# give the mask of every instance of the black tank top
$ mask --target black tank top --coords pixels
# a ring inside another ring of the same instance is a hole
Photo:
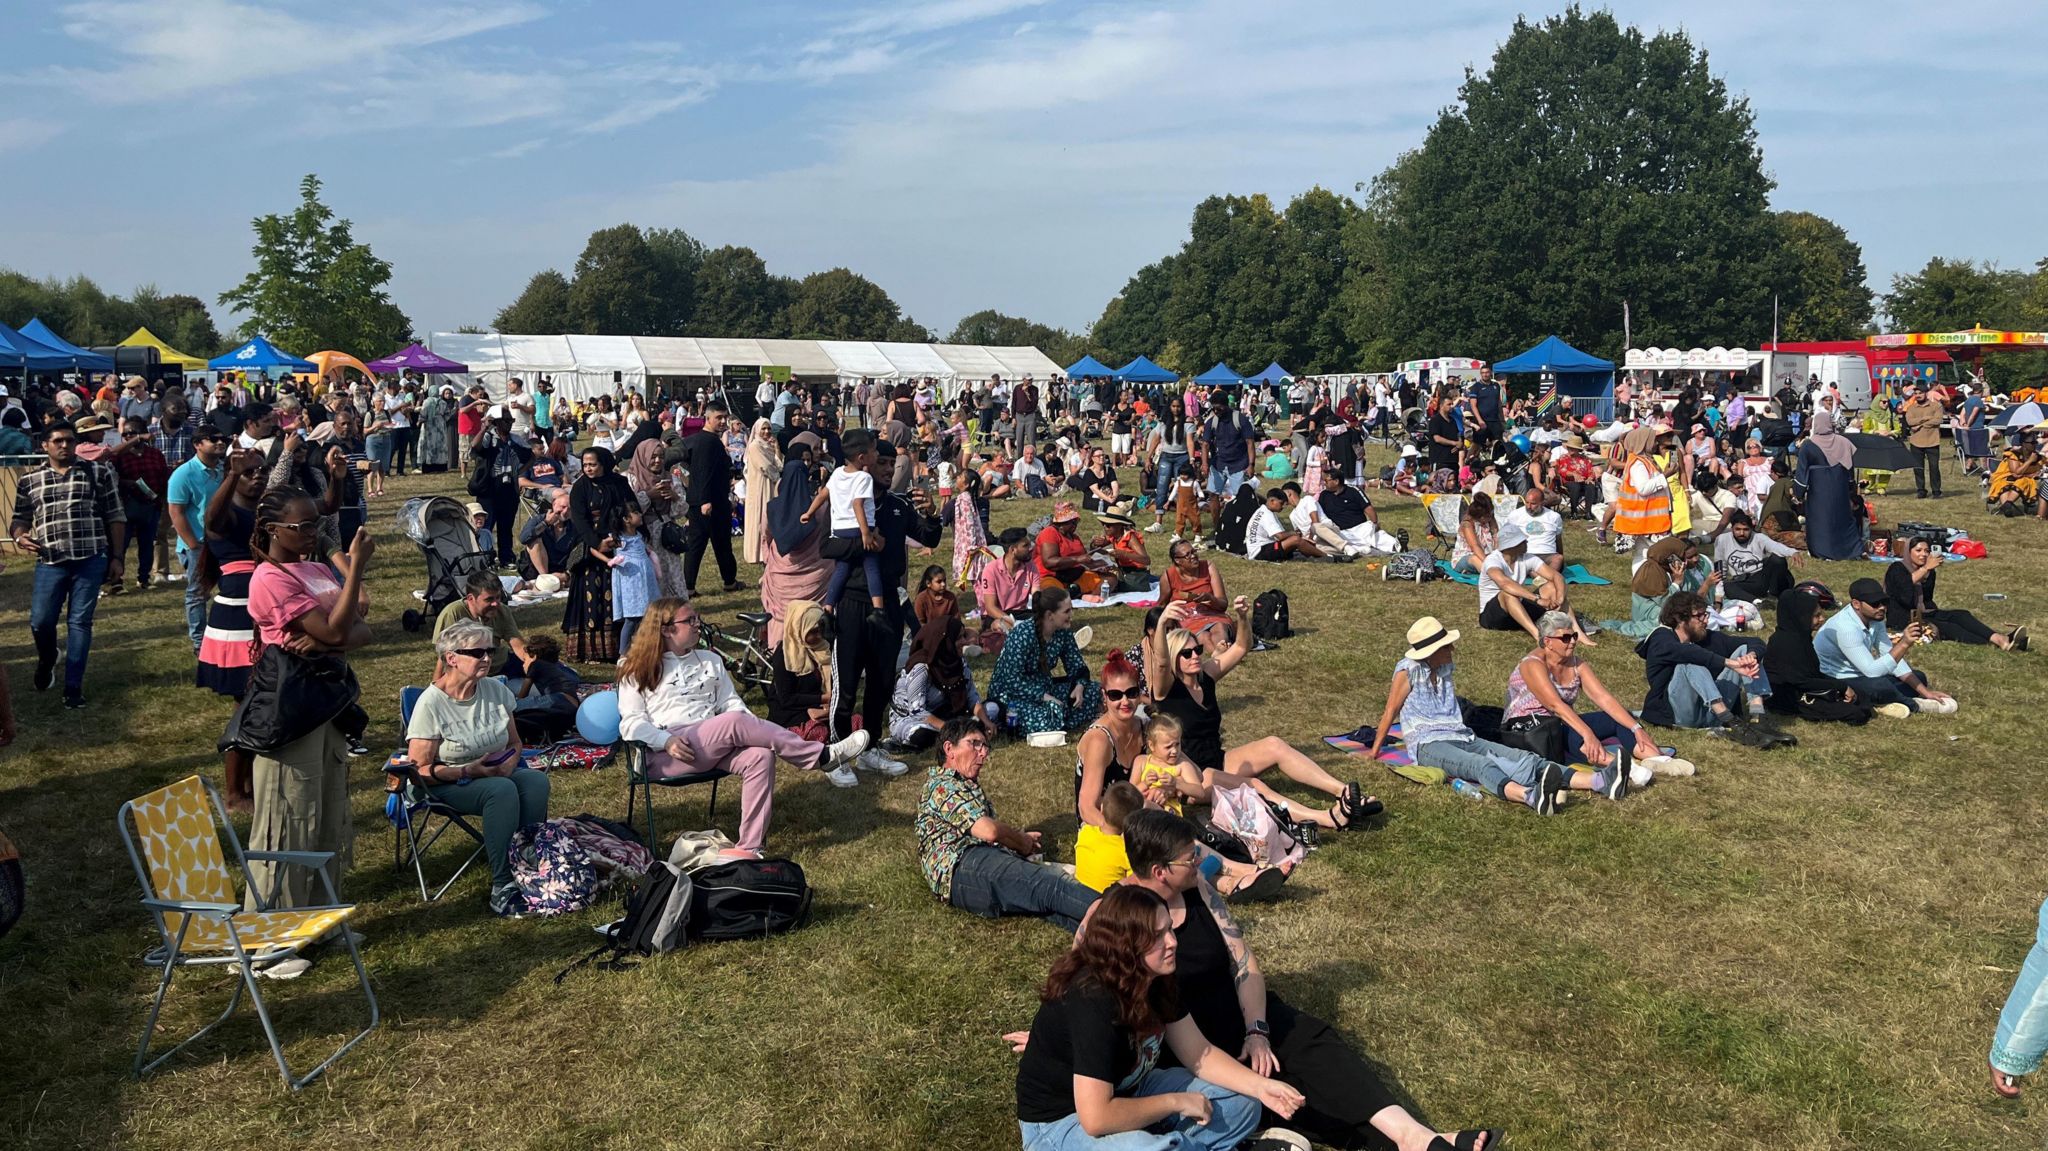
[[[1198,768],[1224,769],[1224,750],[1221,733],[1221,715],[1216,696],[1216,682],[1204,671],[1199,674],[1198,682],[1202,690],[1203,702],[1197,702],[1177,675],[1164,696],[1156,701],[1157,710],[1179,721],[1182,726],[1181,754]]]
[[[1122,762],[1114,734],[1105,726],[1098,722],[1090,725],[1091,730],[1099,729],[1108,737],[1111,747],[1111,759],[1104,772],[1103,787],[1105,791],[1113,783],[1130,781],[1130,766]],[[1083,778],[1083,764],[1077,753],[1077,760],[1074,772],[1074,799],[1077,818],[1079,814],[1078,800]]]

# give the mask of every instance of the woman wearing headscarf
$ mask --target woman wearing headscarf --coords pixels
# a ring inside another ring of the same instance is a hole
[[[743,478],[746,492],[743,531],[742,558],[749,564],[764,563],[764,543],[767,530],[769,502],[776,496],[783,467],[782,453],[774,438],[771,421],[762,418],[755,421],[745,443],[743,461]]]
[[[626,478],[614,472],[615,458],[607,448],[592,446],[582,453],[583,473],[570,490],[570,524],[577,537],[582,554],[571,558],[569,591],[562,623],[566,657],[573,662],[614,662],[619,654],[612,614],[610,565],[596,553],[610,554],[617,547],[627,507],[638,500]]]
[[[807,599],[788,602],[780,641],[769,649],[770,684],[767,692],[768,720],[807,740],[829,741],[833,686],[832,677],[833,657],[830,620],[819,603]]]
[[[1834,429],[1834,415],[1824,410],[1814,415],[1812,434],[1799,446],[1796,456],[1795,483],[1805,508],[1808,551],[1820,559],[1855,559],[1864,553],[1864,534],[1860,516],[1861,501],[1856,492],[1853,467],[1854,444]]]
[[[1777,628],[1767,643],[1762,665],[1773,692],[1765,698],[1766,706],[1774,712],[1819,721],[1847,722],[1858,726],[1869,721],[1873,707],[1854,688],[1824,673],[1812,639],[1826,619],[1818,599],[1800,586],[1783,591],[1778,598]],[[1900,710],[1903,717],[1905,704],[1890,704]]]
[[[821,556],[820,549],[826,526],[822,518],[806,524],[802,518],[817,490],[816,476],[811,471],[809,451],[793,447],[791,457],[784,463],[776,497],[766,503],[766,535],[763,541],[764,568],[760,587],[763,609],[771,615],[766,641],[772,646],[781,643],[787,608],[797,601],[817,600],[828,587],[835,564]]]
[[[443,385],[437,389],[430,390],[420,409],[416,454],[423,473],[436,473],[446,471],[451,461],[455,435],[454,419],[456,414],[455,393],[452,386]]]
[[[648,549],[655,571],[659,597],[687,598],[682,556],[661,544],[667,524],[676,523],[674,489],[662,467],[663,445],[658,438],[638,436],[637,429],[626,473],[627,482],[638,499],[651,545]]]
[[[1618,463],[1619,494],[1613,506],[1612,525],[1614,531],[1629,540],[1632,572],[1647,558],[1650,545],[1674,531],[1674,502],[1669,481],[1654,456],[1660,430],[1653,426],[1636,426],[1623,437]]]

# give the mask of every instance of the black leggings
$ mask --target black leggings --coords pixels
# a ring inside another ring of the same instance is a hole
[[[1989,645],[1994,631],[1968,611],[1947,609],[1931,609],[1923,612],[1923,620],[1934,625],[1938,633],[1938,639],[1974,645]]]
[[[1346,1149],[1387,1145],[1370,1125],[1371,1116],[1398,1102],[1374,1070],[1329,1024],[1314,1016],[1299,1012],[1269,991],[1267,1002],[1269,1023],[1273,1030],[1271,1045],[1282,1069],[1277,1078],[1300,1091],[1306,1100],[1290,1121],[1268,1112],[1263,1125],[1292,1127],[1319,1143]],[[1224,1048],[1234,1055],[1236,1043]]]

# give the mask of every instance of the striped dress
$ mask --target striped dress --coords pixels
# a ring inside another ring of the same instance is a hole
[[[249,582],[255,567],[248,543],[254,527],[254,510],[230,505],[232,522],[228,537],[208,532],[204,546],[221,569],[198,654],[197,685],[237,699],[243,692],[258,649],[247,605]]]

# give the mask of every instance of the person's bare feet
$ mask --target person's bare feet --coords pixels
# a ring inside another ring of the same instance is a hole
[[[1989,1067],[1992,1089],[2003,1098],[2019,1098],[2023,1092],[2015,1076],[2003,1072],[1994,1067]]]

